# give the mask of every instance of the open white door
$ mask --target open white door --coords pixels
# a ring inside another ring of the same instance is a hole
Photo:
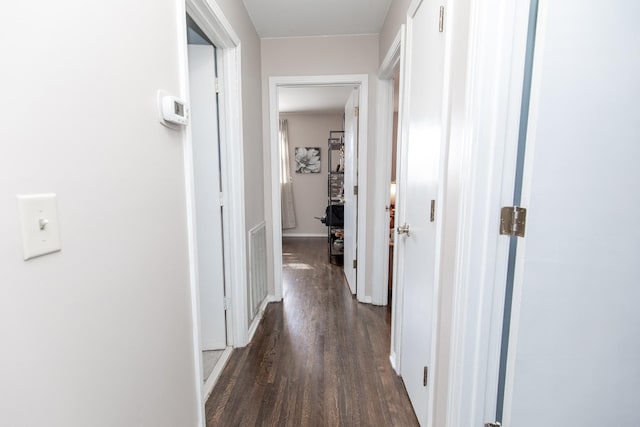
[[[358,198],[355,190],[358,180],[358,116],[357,112],[359,93],[358,89],[354,89],[345,106],[345,152],[344,199],[344,270],[345,276],[352,294],[356,294],[357,286],[356,281],[357,271],[353,262],[357,259],[357,214]]]
[[[223,243],[220,197],[220,173],[217,104],[215,86],[215,48],[210,45],[188,45],[188,60],[189,74],[192,144],[195,204],[198,276],[201,342],[202,350],[211,350],[224,349],[226,345],[226,334],[224,296]]]
[[[503,426],[639,426],[638,393],[640,386],[640,308],[640,192],[637,187],[640,182],[640,86],[637,81],[640,74],[640,3],[634,0],[613,0],[604,6],[599,2],[541,0],[534,60],[522,203],[527,210],[526,235],[518,243],[511,328],[508,350]]]
[[[438,30],[439,3],[424,0],[410,16],[407,29],[407,74],[406,87],[407,105],[405,126],[407,130],[400,169],[396,226],[400,226],[396,238],[398,264],[397,277],[403,288],[403,298],[400,372],[420,424],[427,425],[429,400],[428,385],[424,384],[426,368],[431,366],[432,343],[434,338],[432,330],[434,315],[434,291],[437,265],[436,256],[437,223],[435,213],[435,203],[438,198],[440,181],[444,41],[443,36]]]

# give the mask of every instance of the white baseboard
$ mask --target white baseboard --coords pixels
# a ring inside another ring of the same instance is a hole
[[[361,303],[372,304],[372,297],[370,296],[364,296],[360,301]]]
[[[280,299],[277,298],[273,295],[268,295],[267,298],[268,302],[278,302],[282,301],[281,297]]]
[[[264,312],[268,303],[271,302],[273,297],[269,295],[267,295],[261,304],[257,314],[253,320],[249,329],[247,345],[251,342],[260,323],[264,315]]]
[[[391,352],[389,359],[391,365],[393,369],[396,373],[398,375],[400,375],[400,373],[397,366],[396,360],[396,356],[395,352]]]
[[[220,357],[215,366],[212,372],[207,379],[203,387],[204,397],[204,402],[206,402],[212,392],[212,391],[229,359],[232,353],[233,349],[232,347],[226,347],[223,353]]]
[[[305,238],[314,237],[320,237],[325,238],[327,237],[327,233],[283,233],[282,236],[283,238],[290,237],[298,238],[302,238],[307,237]]]

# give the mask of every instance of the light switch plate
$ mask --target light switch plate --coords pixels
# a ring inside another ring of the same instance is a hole
[[[20,216],[23,246],[23,250],[24,260],[51,253],[56,252],[61,250],[59,227],[55,194],[37,194],[33,195],[21,195],[17,196]]]

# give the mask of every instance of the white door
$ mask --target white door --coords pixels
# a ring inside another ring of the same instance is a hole
[[[438,199],[440,172],[444,46],[444,38],[438,30],[439,3],[424,0],[408,23],[407,88],[407,137],[401,164],[396,226],[409,226],[409,234],[397,234],[398,277],[403,287],[403,298],[400,372],[419,421],[423,425],[427,425],[428,413],[428,387],[423,384],[425,367],[430,367],[433,336],[432,329],[434,303],[433,298],[436,269],[436,219],[431,213],[431,205]]]
[[[220,199],[220,172],[217,118],[217,104],[215,88],[215,48],[210,45],[188,45],[188,58],[190,95],[192,146],[194,181],[198,274],[200,314],[200,323],[202,350],[224,349],[226,345],[224,298],[224,284],[222,222]]]
[[[578,0],[541,0],[533,73],[531,106],[525,163],[522,206],[527,208],[526,236],[518,242],[511,330],[508,358],[504,426],[640,426],[640,352],[640,165],[640,4],[635,0],[613,0],[607,3]]]
[[[358,119],[357,112],[359,94],[358,89],[354,89],[351,94],[345,106],[345,159],[344,192],[344,272],[349,286],[352,293],[355,294],[357,289],[356,282],[356,270],[354,267],[354,262],[357,258],[357,195],[354,194],[354,187],[357,186],[358,178],[357,172],[358,160]]]

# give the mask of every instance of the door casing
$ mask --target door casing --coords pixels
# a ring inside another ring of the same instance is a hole
[[[401,124],[403,119],[404,51],[405,25],[402,25],[390,47],[378,71],[377,112],[377,127],[376,170],[383,171],[376,175],[375,188],[375,200],[373,248],[374,253],[372,289],[372,303],[376,305],[388,305],[388,280],[392,279],[394,296],[392,304],[391,334],[390,345],[390,362],[396,373],[400,373],[401,340],[402,296],[402,284],[396,281],[396,266],[397,256],[393,256],[394,262],[392,273],[392,278],[389,278],[389,224],[390,218],[388,210],[384,209],[389,203],[390,197],[391,161],[393,122],[394,85],[393,74],[395,69],[399,67],[399,97],[397,151],[396,158],[400,158],[400,149],[402,145],[402,128]]]
[[[367,263],[366,257],[367,191],[367,156],[368,112],[368,75],[364,74],[349,75],[282,76],[269,77],[269,104],[270,160],[271,180],[270,184],[272,209],[271,210],[271,227],[270,231],[273,272],[274,293],[271,299],[279,302],[283,297],[282,272],[282,239],[280,189],[279,174],[280,145],[278,135],[278,87],[285,87],[334,86],[359,87],[359,129],[358,152],[358,197],[357,206],[358,224],[357,258],[358,262],[357,275],[357,301],[371,303],[371,297],[365,295],[365,290]]]
[[[178,0],[176,8],[179,67],[180,77],[180,96],[189,101],[188,63],[186,28],[186,17],[187,13],[214,44],[218,47],[219,75],[222,90],[219,99],[222,187],[224,191],[223,215],[226,219],[223,226],[225,280],[231,301],[227,314],[227,334],[228,346],[241,347],[247,344],[248,338],[246,250],[246,241],[231,236],[245,236],[244,175],[243,142],[242,137],[241,55],[240,40],[217,4],[203,0]],[[187,215],[188,245],[190,264],[190,287],[192,314],[193,347],[196,396],[198,404],[198,425],[205,426],[204,404],[207,392],[203,383],[201,356],[200,330],[197,273],[197,247],[195,235],[195,216],[191,142],[191,132],[188,125],[183,134]],[[231,352],[226,352],[224,357],[228,357]]]

